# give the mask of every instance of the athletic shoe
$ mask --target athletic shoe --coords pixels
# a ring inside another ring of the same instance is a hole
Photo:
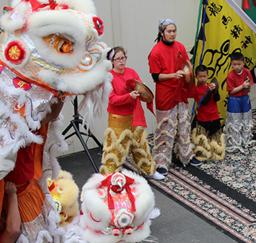
[[[201,165],[202,163],[202,162],[198,160],[194,157],[194,159],[193,157],[190,161],[190,165],[195,166],[193,167],[197,167]]]

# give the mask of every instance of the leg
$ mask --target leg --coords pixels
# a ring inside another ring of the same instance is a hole
[[[226,151],[230,153],[237,151],[245,152],[244,151],[242,147],[243,143],[243,139],[241,135],[241,133],[243,125],[242,121],[243,117],[241,112],[240,97],[229,97],[227,107],[227,117],[225,127]]]
[[[133,133],[132,143],[131,150],[135,164],[143,174],[148,175],[150,176],[154,174],[156,165],[151,155],[150,148],[148,144],[146,131],[145,131],[143,127],[136,127],[135,131]]]
[[[179,103],[178,106],[178,135],[177,146],[178,154],[179,158],[183,165],[187,165],[194,156],[192,149],[192,145],[190,139],[191,126],[190,119],[188,104],[184,103]]]
[[[242,145],[245,150],[249,146],[253,136],[252,133],[253,123],[252,116],[251,103],[248,95],[244,97],[242,97],[242,110],[243,108],[242,118],[241,123],[242,121],[242,128],[241,132],[242,140]]]
[[[129,153],[132,141],[131,120],[131,116],[121,116],[109,114],[109,127],[105,130],[104,140],[102,160],[102,164],[100,168],[100,173],[105,174],[113,173],[121,167],[125,161],[125,160]]]
[[[156,111],[157,121],[158,124],[155,133],[154,144],[153,153],[154,159],[156,163],[157,168],[163,168],[167,171],[169,166],[172,162],[172,154],[174,142],[176,136],[177,130],[177,107],[174,107],[174,108],[168,111]]]
[[[208,135],[206,129],[199,124],[197,124],[195,128],[192,131],[191,137],[193,145],[195,146],[193,150],[194,153],[196,158],[197,159],[201,161],[205,161],[211,158],[212,154],[211,151],[211,147],[209,143]]]
[[[0,242],[11,243],[15,243],[18,238],[20,234],[21,222],[21,220],[18,208],[18,202],[16,192],[16,188],[14,184],[9,182],[6,182],[5,188],[7,204],[7,212],[6,225],[5,229],[1,235],[0,236]]]
[[[211,151],[212,153],[211,160],[218,161],[224,160],[225,154],[225,138],[223,133],[221,129],[211,136],[210,141]]]

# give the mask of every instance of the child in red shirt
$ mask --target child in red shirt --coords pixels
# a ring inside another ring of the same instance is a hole
[[[192,125],[193,128],[192,133],[192,141],[195,145],[194,152],[196,154],[196,158],[201,161],[212,160],[223,160],[225,153],[225,146],[224,135],[222,132],[220,121],[220,116],[218,110],[217,103],[220,99],[218,88],[218,83],[216,82],[207,83],[208,79],[208,71],[207,67],[203,65],[199,65],[195,71],[197,81],[197,85],[194,89],[193,96],[198,105],[197,113]]]
[[[103,148],[102,165],[99,171],[104,174],[112,173],[119,169],[124,163],[131,149],[131,151],[135,163],[142,173],[153,178],[153,179],[160,180],[164,179],[164,176],[155,171],[155,163],[151,155],[149,146],[146,137],[146,133],[144,129],[146,126],[146,121],[139,97],[141,97],[137,90],[131,91],[127,85],[127,81],[132,80],[142,81],[134,69],[126,67],[126,61],[127,57],[124,48],[120,47],[114,47],[108,54],[108,58],[112,61],[113,69],[111,72],[113,76],[112,83],[112,91],[109,96],[108,113],[109,111],[108,127],[105,132],[104,146]]]
[[[251,74],[249,70],[244,67],[244,56],[240,53],[232,53],[231,60],[231,65],[233,70],[228,74],[227,81],[227,90],[229,94],[228,102],[227,107],[227,118],[225,127],[226,137],[226,152],[234,152],[239,151],[245,153],[252,141],[252,130],[253,124],[252,117],[251,104],[249,96],[250,87],[253,85],[253,79]]]

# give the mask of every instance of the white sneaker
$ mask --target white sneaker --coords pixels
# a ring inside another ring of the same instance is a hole
[[[161,181],[159,180],[164,180],[165,178],[165,176],[160,173],[156,171],[155,172],[154,174],[149,177],[152,179],[157,180]]]

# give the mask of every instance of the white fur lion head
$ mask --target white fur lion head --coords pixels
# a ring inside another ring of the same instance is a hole
[[[80,224],[84,232],[84,239],[90,243],[100,243],[135,242],[139,242],[150,236],[150,221],[149,216],[154,207],[155,203],[153,192],[145,179],[131,172],[125,170],[121,173],[117,173],[107,176],[96,174],[90,178],[88,182],[84,185],[81,196],[82,205],[81,206],[82,213]]]
[[[111,67],[111,63],[106,58],[107,46],[100,39],[103,32],[103,21],[96,14],[94,3],[90,0],[13,0],[11,6],[6,8],[6,12],[1,19],[1,27],[3,31],[0,37],[1,48],[0,53],[0,58],[2,62],[22,75],[28,78],[47,85],[55,90],[75,94],[84,94],[90,91],[101,88],[109,83],[110,77],[108,72]]]

